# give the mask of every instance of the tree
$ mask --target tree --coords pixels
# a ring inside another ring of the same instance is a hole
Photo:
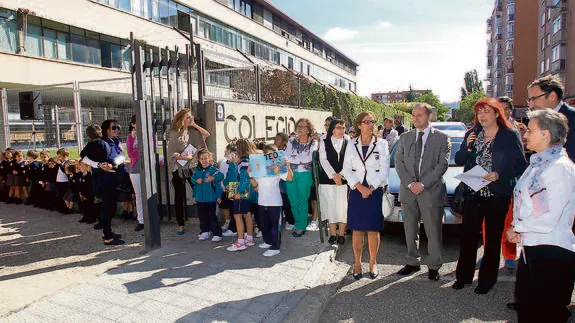
[[[461,102],[459,108],[456,112],[456,118],[465,123],[473,122],[474,117],[474,112],[473,107],[475,103],[482,99],[486,97],[485,93],[481,90],[479,91],[473,92],[467,95]]]
[[[481,81],[479,80],[477,71],[474,68],[474,70],[466,72],[465,75],[464,79],[465,87],[461,88],[461,97],[462,101],[468,94],[475,92],[483,91],[483,85]]]
[[[447,118],[446,114],[449,110],[449,108],[443,105],[440,101],[439,97],[436,95],[431,91],[427,91],[426,93],[422,95],[417,98],[417,102],[423,103],[427,103],[433,107],[437,109],[437,119],[443,121]]]
[[[409,90],[406,94],[406,101],[409,102],[416,102],[419,96],[413,89],[411,83],[409,86]]]

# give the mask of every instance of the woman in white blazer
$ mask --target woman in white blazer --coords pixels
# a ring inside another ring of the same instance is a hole
[[[364,240],[364,233],[367,232],[370,256],[369,269],[369,274],[372,279],[377,277],[376,257],[379,248],[380,238],[379,232],[383,229],[384,221],[382,211],[382,201],[385,187],[388,181],[390,161],[387,141],[374,135],[375,115],[370,112],[361,112],[354,121],[354,127],[358,137],[349,141],[346,150],[343,169],[343,174],[351,189],[348,200],[348,226],[353,232],[353,239],[354,261],[353,276],[356,280],[362,278],[361,263]]]
[[[575,165],[568,157],[563,147],[568,133],[567,118],[561,114],[549,109],[529,113],[530,122],[525,136],[527,140],[527,148],[537,153],[530,157],[530,164],[516,185],[514,191],[514,219],[506,234],[509,242],[522,244],[522,253],[518,263],[515,291],[517,313],[519,322],[566,322],[570,314],[567,308],[570,303],[575,281],[575,237],[572,231],[575,211]]]

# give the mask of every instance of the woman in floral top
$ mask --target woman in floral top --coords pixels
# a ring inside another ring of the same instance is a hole
[[[460,246],[460,253],[456,273],[456,281],[452,287],[457,290],[463,288],[467,284],[471,284],[473,280],[477,257],[477,245],[483,221],[485,220],[485,227],[484,256],[480,266],[478,284],[475,293],[480,294],[487,294],[497,280],[501,248],[501,242],[506,214],[508,210],[516,181],[521,176],[527,165],[524,155],[523,148],[518,132],[514,130],[505,116],[501,105],[496,99],[488,98],[476,103],[474,107],[475,115],[474,122],[475,126],[466,134],[465,139],[455,157],[456,164],[464,167],[465,172],[476,166],[481,166],[487,173],[483,177],[489,184],[476,192],[467,186],[469,192],[466,196]]]

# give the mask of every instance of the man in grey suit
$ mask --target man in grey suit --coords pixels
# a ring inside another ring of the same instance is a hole
[[[444,207],[444,200],[446,193],[445,182],[442,177],[448,169],[451,149],[448,136],[430,126],[432,107],[425,103],[416,105],[412,112],[413,122],[415,129],[408,132],[401,136],[397,151],[395,155],[395,167],[401,182],[399,196],[402,206],[404,228],[408,252],[406,265],[397,273],[401,275],[407,275],[420,270],[420,254],[418,246],[420,220],[423,219],[425,229],[428,240],[428,255],[424,261],[429,269],[428,276],[430,280],[439,280],[439,270],[442,265],[442,231]]]

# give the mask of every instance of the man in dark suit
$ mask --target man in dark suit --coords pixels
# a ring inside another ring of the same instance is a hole
[[[432,108],[427,104],[418,104],[413,108],[412,115],[415,129],[400,136],[398,148],[395,157],[395,168],[401,181],[399,196],[402,205],[404,228],[408,252],[405,266],[397,273],[401,275],[407,275],[420,270],[420,251],[418,246],[420,221],[423,220],[428,241],[427,256],[423,260],[429,269],[428,276],[430,280],[439,280],[439,270],[442,265],[442,232],[444,208],[446,189],[443,177],[449,165],[451,147],[447,135],[430,126]]]
[[[555,76],[546,76],[533,81],[528,87],[528,96],[527,101],[530,110],[552,109],[566,116],[568,123],[569,129],[566,142],[564,146],[570,159],[575,162],[575,108],[569,106],[563,101],[564,95],[564,88],[560,79]]]
[[[403,134],[406,130],[403,124],[402,123],[402,119],[403,119],[401,114],[396,114],[394,117],[394,121],[395,129],[398,133],[399,136]]]

